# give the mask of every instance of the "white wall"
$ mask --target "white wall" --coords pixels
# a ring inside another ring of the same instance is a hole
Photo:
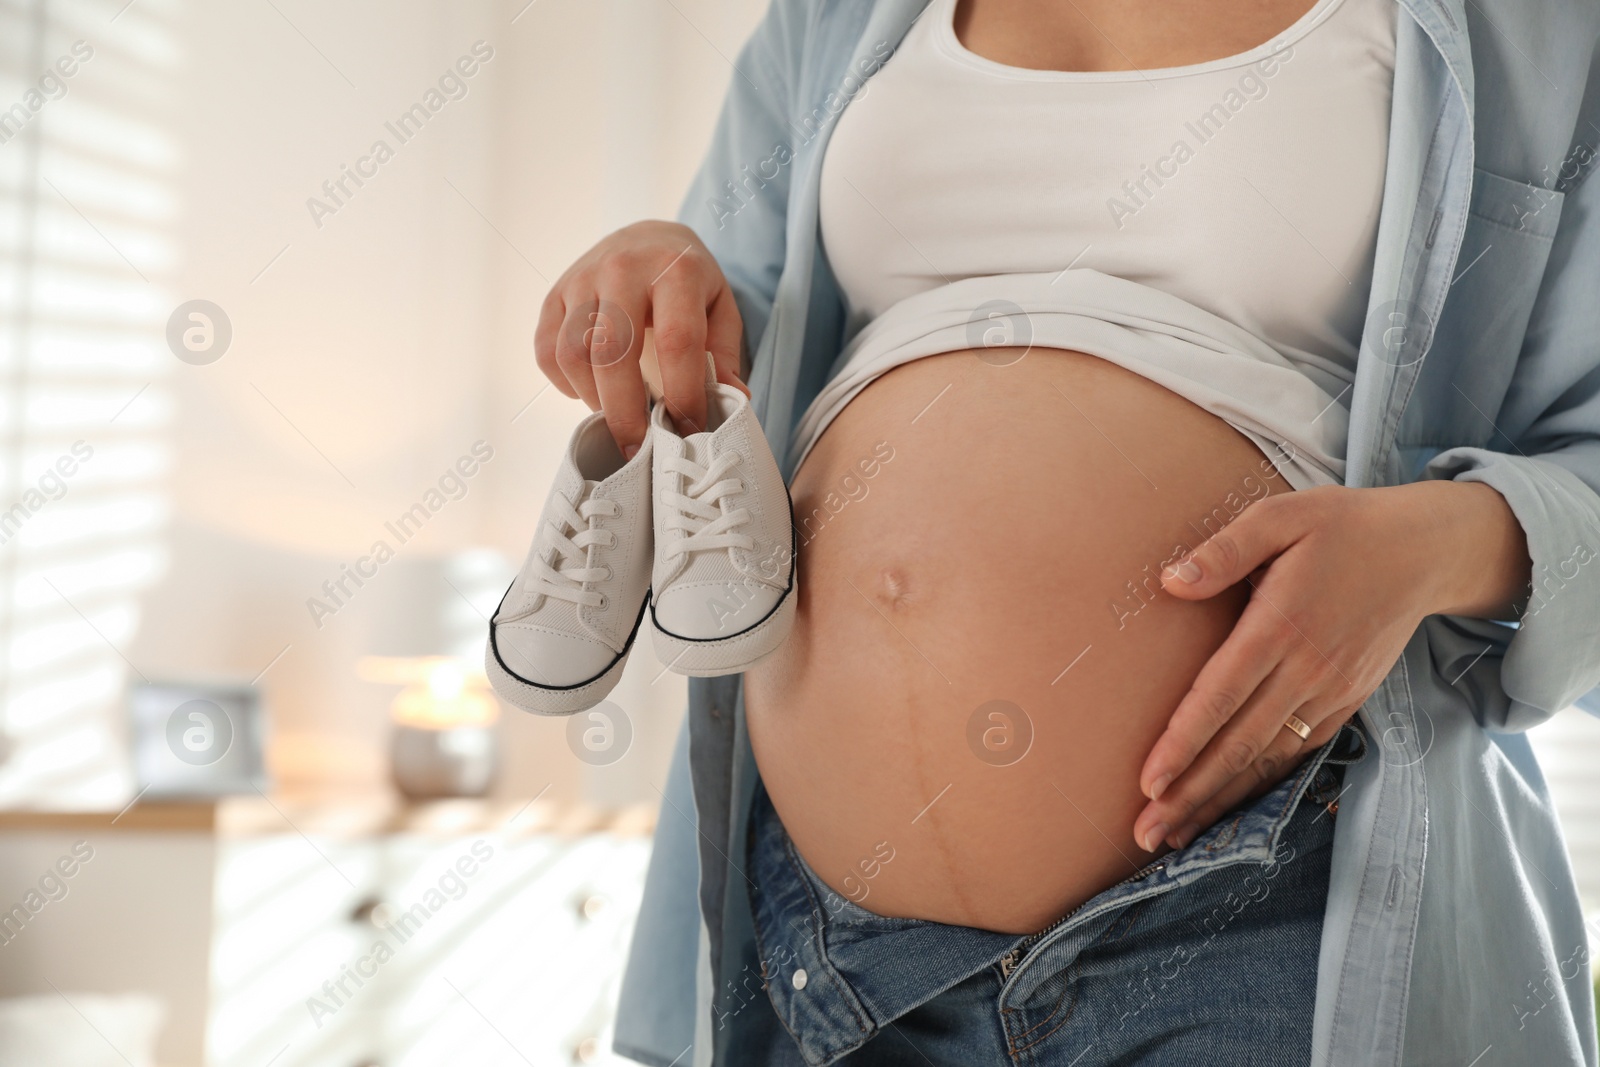
[[[149,597],[129,657],[146,676],[232,675],[249,679],[290,646],[263,679],[276,724],[275,769],[289,783],[382,784],[385,708],[394,691],[355,678],[358,655],[438,651],[441,568],[450,554],[487,545],[519,565],[561,447],[584,408],[551,390],[511,422],[543,385],[530,344],[540,300],[568,263],[607,231],[639,217],[671,217],[708,138],[734,56],[763,6],[755,0],[670,4],[655,0],[521,4],[362,3],[331,8],[306,2],[177,6],[141,3],[118,20],[169,17],[183,57],[175,135],[182,145],[180,263],[169,286],[177,298],[206,297],[226,309],[236,330],[231,350],[214,365],[173,367],[175,457],[168,569]],[[528,796],[553,782],[554,792],[616,802],[654,796],[682,707],[683,680],[660,673],[647,644],[639,648],[615,700],[634,718],[636,751],[611,769],[586,768],[566,751],[563,721],[538,721],[512,710],[505,720],[507,770],[499,790]],[[385,533],[383,523],[408,507],[478,439],[492,443],[496,458],[336,615],[315,626],[305,600]],[[397,144],[384,127],[480,39],[495,49],[460,100],[451,102],[318,229],[304,203],[380,137]]]

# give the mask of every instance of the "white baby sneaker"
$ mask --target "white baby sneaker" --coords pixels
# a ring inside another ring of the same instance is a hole
[[[570,714],[600,704],[619,680],[648,605],[653,545],[651,518],[652,447],[649,436],[632,459],[625,462],[600,412],[587,417],[575,430],[546,502],[530,552],[492,619],[485,660],[488,677],[499,695],[521,709],[542,714]]]
[[[711,382],[708,386],[708,430],[679,437],[662,402],[657,404],[652,416],[655,557],[651,613],[657,656],[670,670],[693,677],[740,673],[776,649],[790,633],[795,613],[794,571],[796,543],[789,492],[747,398],[734,387]]]

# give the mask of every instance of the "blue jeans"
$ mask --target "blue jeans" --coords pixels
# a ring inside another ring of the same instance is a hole
[[[765,1062],[771,1067],[889,1067],[973,1067],[1010,1064],[1061,1067],[1144,1064],[1168,1067],[1276,1067],[1308,1064],[1322,922],[1327,893],[1334,820],[1345,765],[1364,757],[1369,746],[1354,720],[1268,794],[1229,813],[1190,843],[1092,898],[1046,930],[1027,936],[875,915],[827,887],[796,852],[763,788],[757,790],[748,841],[753,917],[768,998],[782,1025]]]

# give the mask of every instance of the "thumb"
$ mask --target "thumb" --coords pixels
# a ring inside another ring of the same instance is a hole
[[[708,353],[708,382],[716,382],[734,387],[744,393],[747,398],[751,397],[751,392],[747,385],[739,377],[735,368],[728,365],[713,353]]]
[[[732,292],[725,287],[708,308],[707,335],[706,343],[712,365],[711,372],[716,381],[738,388],[749,397],[750,391],[739,377],[746,341],[742,323]]]
[[[719,372],[719,379],[722,383],[733,387],[744,393],[747,398],[751,398],[752,394],[750,389],[746,383],[730,372],[726,373]]]
[[[1162,566],[1162,584],[1166,591],[1182,599],[1196,600],[1209,598],[1242,581],[1292,544],[1301,534],[1290,519],[1295,510],[1277,502],[1288,498],[1269,497],[1252,504],[1228,525],[1187,555],[1174,556]]]

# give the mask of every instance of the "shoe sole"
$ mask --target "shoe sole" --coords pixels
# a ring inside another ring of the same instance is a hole
[[[627,642],[612,664],[601,674],[589,680],[570,687],[549,687],[536,684],[516,674],[502,662],[498,651],[495,624],[491,622],[489,639],[486,643],[485,670],[495,692],[503,699],[524,711],[544,715],[568,715],[587,710],[601,703],[616,686],[625,668],[651,599],[647,593]]]
[[[796,611],[796,599],[792,587],[763,621],[746,631],[720,639],[688,639],[663,630],[656,623],[653,610],[651,614],[654,647],[658,657],[668,670],[691,677],[712,677],[740,673],[754,666],[780,647],[791,631]]]
[[[486,650],[485,669],[494,690],[503,699],[524,711],[542,715],[568,715],[587,710],[599,705],[615,687],[626,665],[626,657],[620,659],[598,678],[575,689],[552,689],[529,684],[504,668],[491,648]]]

